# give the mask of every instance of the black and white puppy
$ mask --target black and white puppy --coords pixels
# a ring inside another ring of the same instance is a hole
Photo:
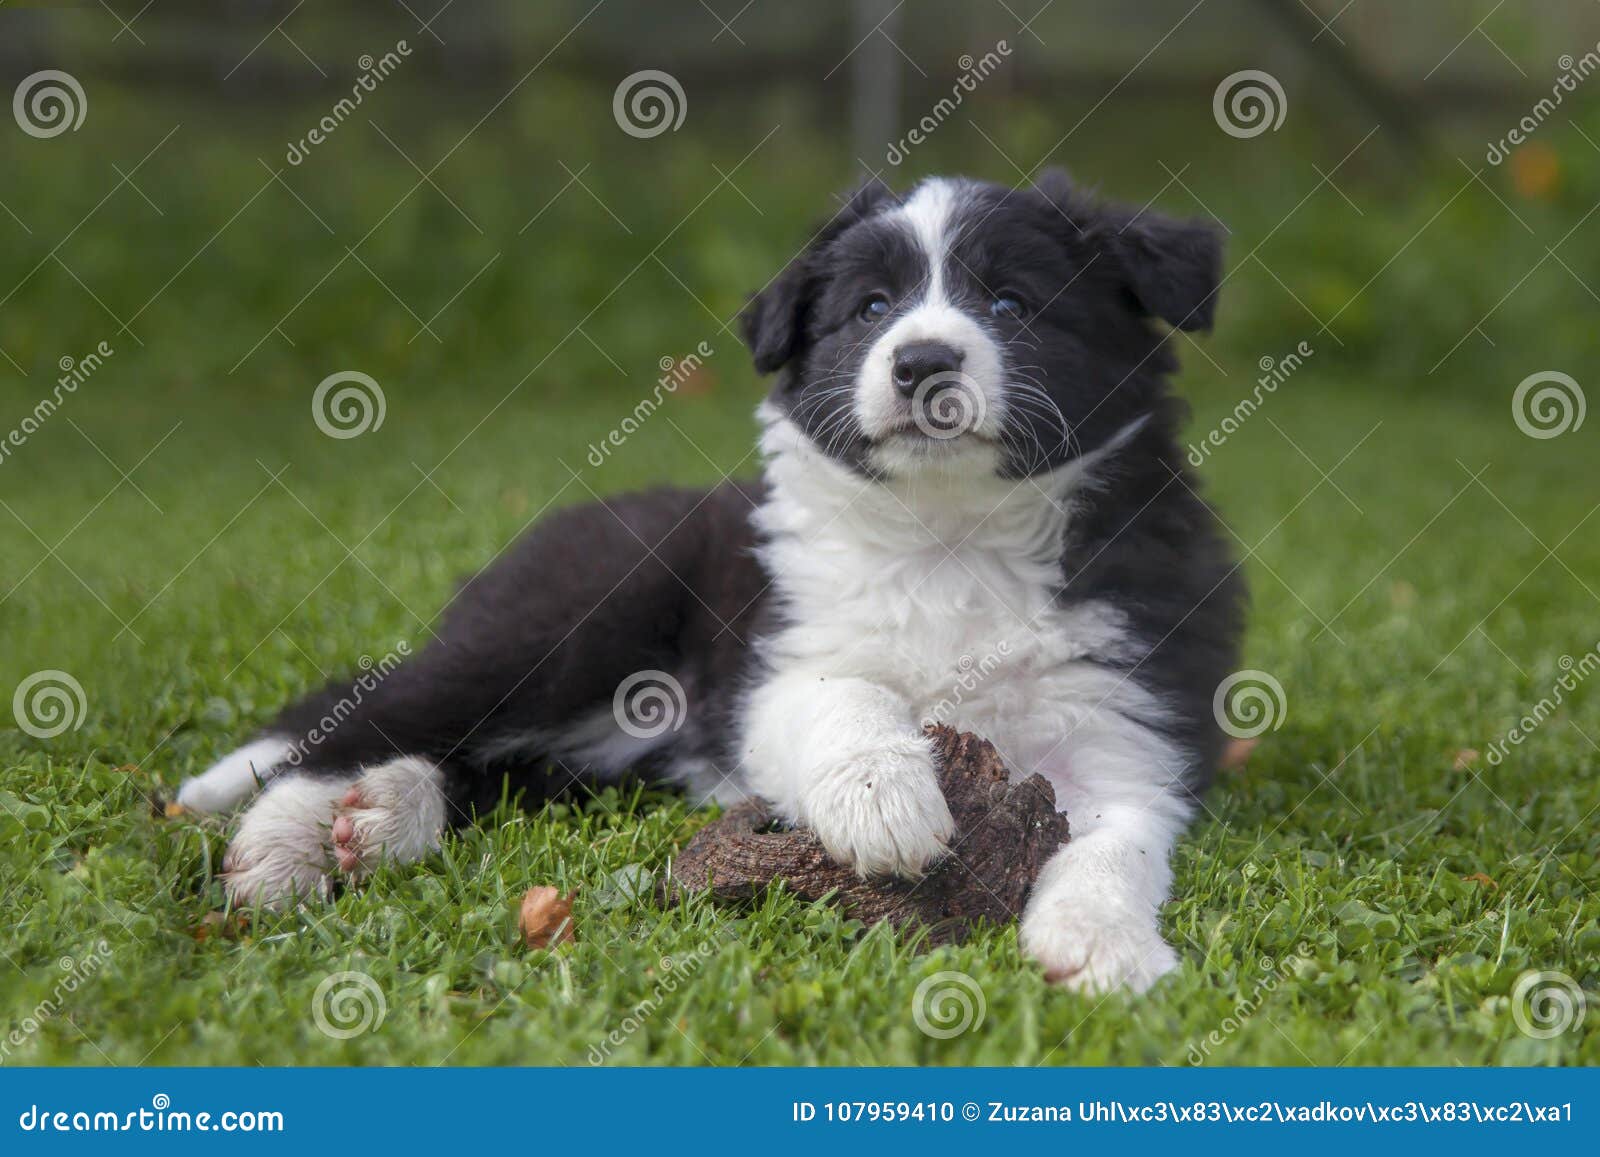
[[[184,785],[179,801],[202,812],[233,808],[266,783],[240,823],[224,863],[230,896],[270,904],[325,891],[333,877],[429,854],[445,832],[514,793],[532,805],[573,786],[634,772],[680,784],[700,799],[763,795],[861,873],[915,876],[951,849],[952,826],[923,726],[933,719],[987,736],[1016,774],[1043,773],[1072,817],[1073,839],[1045,867],[1022,919],[1021,940],[1052,977],[1083,988],[1146,987],[1178,962],[1158,929],[1171,878],[1169,857],[1221,750],[1212,693],[1235,664],[1243,593],[1211,512],[1196,494],[1175,435],[1183,413],[1164,380],[1176,368],[1164,328],[1208,329],[1219,282],[1220,240],[1210,227],[1094,204],[1058,172],[1021,191],[963,179],[927,179],[901,198],[876,183],[859,190],[748,308],[742,322],[759,371],[778,375],[760,414],[763,479],[621,497],[553,514],[459,592],[430,646],[382,677],[337,684],[285,710],[267,732]]]

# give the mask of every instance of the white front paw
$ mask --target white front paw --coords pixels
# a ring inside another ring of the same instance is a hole
[[[1097,900],[1075,902],[1071,897],[1047,897],[1030,904],[1021,923],[1020,937],[1023,949],[1043,965],[1047,979],[1076,990],[1103,993],[1123,988],[1142,993],[1180,963],[1175,951],[1161,937],[1150,916],[1124,905]]]
[[[857,756],[823,772],[813,783],[803,802],[803,817],[835,860],[855,868],[860,875],[917,877],[945,853],[955,825],[938,783],[935,761],[926,741],[918,736]]]

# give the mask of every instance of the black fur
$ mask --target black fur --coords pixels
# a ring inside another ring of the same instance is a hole
[[[1094,205],[1057,172],[1024,190],[970,182],[963,193],[960,234],[944,272],[956,297],[974,308],[1004,291],[1028,302],[1025,316],[992,321],[998,341],[1024,358],[1072,431],[1070,439],[1039,409],[1018,410],[1006,440],[1005,473],[1018,478],[1057,468],[1144,421],[1080,499],[1062,561],[1061,601],[1106,600],[1122,609],[1151,648],[1127,672],[1176,709],[1166,727],[1189,756],[1185,782],[1199,791],[1221,751],[1211,695],[1236,662],[1243,590],[1211,512],[1199,497],[1176,436],[1183,412],[1165,382],[1176,365],[1160,323],[1189,330],[1211,326],[1220,271],[1220,242],[1212,227]],[[735,706],[770,609],[749,515],[762,496],[761,483],[699,491],[663,490],[556,513],[459,592],[433,643],[364,696],[353,714],[304,755],[303,770],[342,773],[404,754],[428,755],[444,767],[455,820],[462,821],[512,791],[535,803],[596,772],[549,743],[530,742],[609,710],[620,681],[647,667],[674,673],[688,697],[687,725],[634,769],[648,775],[690,758],[732,772]],[[884,215],[900,202],[875,183],[858,190],[745,311],[741,322],[758,370],[778,373],[771,401],[836,457],[864,472],[868,440],[849,421],[847,392],[829,389],[855,374],[872,324],[858,316],[863,294],[886,289],[897,309],[928,276],[925,257]],[[285,710],[270,731],[301,737],[350,692],[342,683]]]
[[[490,567],[464,584],[437,628],[438,638],[357,700],[348,682],[337,682],[285,710],[268,730],[297,739],[343,710],[348,716],[315,745],[304,745],[300,770],[338,774],[408,754],[428,756],[444,768],[453,821],[465,823],[509,793],[531,806],[611,770],[575,764],[556,747],[505,741],[535,733],[559,734],[577,720],[611,708],[614,691],[627,676],[644,669],[670,670],[685,688],[688,722],[669,751],[649,757],[631,770],[653,779],[667,758],[724,758],[721,747],[744,655],[761,611],[765,578],[752,553],[754,537],[748,518],[761,486],[729,482],[709,492],[666,488],[558,511],[536,527]]]

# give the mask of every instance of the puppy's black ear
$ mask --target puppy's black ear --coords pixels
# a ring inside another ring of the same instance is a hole
[[[1141,311],[1183,330],[1210,330],[1214,318],[1216,293],[1221,279],[1222,243],[1218,227],[1206,221],[1180,221],[1149,212],[1116,207],[1101,207],[1076,187],[1065,171],[1055,167],[1041,171],[1033,187],[1054,205],[1062,217],[1061,226],[1072,237],[1082,238],[1114,263],[1117,273]]]
[[[1115,257],[1131,292],[1143,311],[1181,330],[1210,330],[1214,320],[1216,296],[1221,280],[1222,244],[1219,228],[1208,222],[1196,220],[1181,221],[1146,212],[1124,219],[1107,238],[1109,256]]]
[[[758,373],[767,374],[780,370],[794,355],[804,330],[806,310],[822,274],[820,257],[830,243],[846,228],[878,211],[884,204],[894,201],[894,195],[883,182],[871,179],[846,197],[840,209],[816,231],[811,241],[768,286],[754,296],[739,316],[740,327]]]
[[[804,253],[791,262],[770,284],[751,299],[738,318],[744,340],[752,353],[754,366],[760,374],[770,374],[785,365],[793,354],[802,320],[803,306],[808,280],[804,266],[806,258]]]

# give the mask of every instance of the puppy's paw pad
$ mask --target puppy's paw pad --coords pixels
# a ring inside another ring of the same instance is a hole
[[[340,870],[347,873],[355,873],[359,868],[361,863],[359,849],[357,826],[351,814],[346,811],[342,811],[334,817],[331,831],[334,855]],[[361,806],[347,797],[342,803],[343,808],[351,808]]]
[[[444,827],[445,805],[439,770],[433,763],[416,757],[406,757],[367,771],[341,798],[330,832],[332,855],[340,870],[353,878],[363,876],[381,859],[403,864],[421,858],[437,848]]]

